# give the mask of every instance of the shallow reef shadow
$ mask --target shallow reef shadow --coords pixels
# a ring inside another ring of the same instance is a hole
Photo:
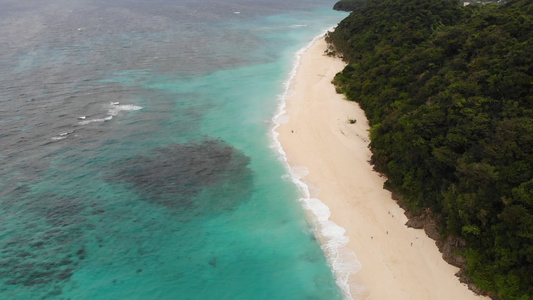
[[[250,158],[243,153],[226,142],[218,139],[207,139],[200,142],[173,144],[164,147],[156,148],[144,154],[126,158],[112,164],[110,175],[105,177],[108,182],[122,185],[138,194],[143,201],[167,207],[185,217],[194,217],[215,214],[234,209],[242,202],[249,198],[253,188],[253,171],[249,168]]]

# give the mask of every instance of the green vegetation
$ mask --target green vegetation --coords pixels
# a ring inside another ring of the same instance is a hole
[[[462,253],[468,261],[463,271],[478,287],[502,299],[533,299],[533,2],[526,0],[510,0],[505,4],[471,5],[463,7],[455,0],[368,0],[368,4],[351,13],[327,38],[350,64],[334,80],[338,91],[346,94],[349,99],[359,102],[365,111],[371,126],[371,148],[376,168],[388,176],[385,187],[399,194],[405,206],[414,214],[430,211],[441,228],[443,237],[452,235],[466,240],[467,250]]]
[[[335,4],[333,8],[333,9],[341,11],[345,11],[349,12],[354,11],[364,6],[367,2],[367,0],[341,0]]]

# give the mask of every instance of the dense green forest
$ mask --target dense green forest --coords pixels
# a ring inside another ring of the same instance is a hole
[[[345,11],[350,12],[356,10],[360,8],[366,4],[367,0],[341,0],[335,4],[333,8],[333,9],[341,11]]]
[[[349,65],[334,80],[338,91],[346,94],[347,98],[358,102],[365,111],[371,126],[371,148],[376,169],[388,176],[385,187],[399,195],[403,205],[413,214],[428,214],[438,223],[443,238],[450,236],[466,241],[466,247],[460,251],[467,261],[463,268],[464,275],[495,298],[533,300],[533,0],[510,0],[505,4],[471,5],[463,7],[458,0],[368,0],[367,4],[351,13],[327,38],[345,58]]]
[[[358,9],[365,5],[368,0],[340,0],[334,5],[333,9],[341,11],[345,11],[350,12]],[[459,1],[461,4],[470,3],[484,4],[493,3],[502,3],[502,4],[507,2],[507,0],[461,0]]]

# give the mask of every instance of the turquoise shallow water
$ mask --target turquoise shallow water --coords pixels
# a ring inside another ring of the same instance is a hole
[[[68,4],[54,0],[45,5],[33,0],[3,3],[0,67],[8,72],[0,74],[0,175],[0,299],[342,299],[342,294],[298,200],[299,192],[292,182],[283,178],[286,172],[270,135],[274,115],[295,61],[295,53],[318,35],[341,20],[346,15],[330,10],[334,1],[249,1],[244,2],[176,1],[155,1],[149,5],[139,1],[74,1]]]

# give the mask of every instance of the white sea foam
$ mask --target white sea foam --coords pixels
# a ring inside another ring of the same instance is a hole
[[[290,121],[290,117],[287,115],[281,115],[283,116],[279,116],[278,121],[277,119],[278,124],[285,124],[289,122]]]
[[[309,173],[309,171],[307,167],[303,166],[294,166],[290,168],[290,172],[291,171],[293,177],[302,178],[308,175]]]
[[[77,118],[84,121],[81,121],[77,123],[80,125],[86,125],[91,123],[100,122],[104,122],[110,120],[115,116],[116,116],[122,111],[131,111],[140,110],[144,108],[141,106],[132,105],[128,104],[123,105],[119,105],[119,102],[111,102],[108,108],[107,113],[107,117],[103,118],[92,119],[86,120],[86,116],[80,117]]]
[[[52,137],[51,140],[56,141],[62,140],[66,138],[70,134],[74,132],[72,131],[68,132],[64,132],[57,135],[59,136]]]
[[[329,220],[330,214],[330,210],[323,202],[316,198],[311,198],[309,188],[301,179],[308,175],[308,169],[304,166],[289,167],[286,155],[278,139],[279,133],[275,131],[281,124],[289,122],[285,111],[286,101],[294,92],[290,87],[301,61],[301,56],[315,41],[323,36],[330,28],[322,34],[316,37],[303,48],[296,52],[293,67],[284,86],[284,91],[279,97],[279,104],[276,112],[272,120],[274,125],[271,131],[272,141],[271,148],[276,149],[288,173],[282,177],[286,180],[289,179],[294,182],[301,192],[303,197],[299,199],[303,207],[313,215],[314,219],[315,233],[321,238],[322,244],[322,248],[326,255],[330,265],[336,278],[336,282],[342,292],[345,299],[353,299],[351,292],[351,288],[348,283],[350,276],[358,272],[362,267],[355,254],[346,246],[350,239],[345,234],[346,230]]]
[[[108,110],[108,115],[111,116],[115,116],[121,111],[129,111],[140,110],[144,108],[140,106],[130,105],[119,105],[119,102],[114,102]]]
[[[91,119],[78,122],[79,125],[86,125],[91,123],[100,122],[104,122],[112,119],[113,117],[114,116],[109,116],[105,118]]]
[[[295,24],[288,27],[290,28],[294,28],[303,27],[307,27],[307,25],[305,24]]]

